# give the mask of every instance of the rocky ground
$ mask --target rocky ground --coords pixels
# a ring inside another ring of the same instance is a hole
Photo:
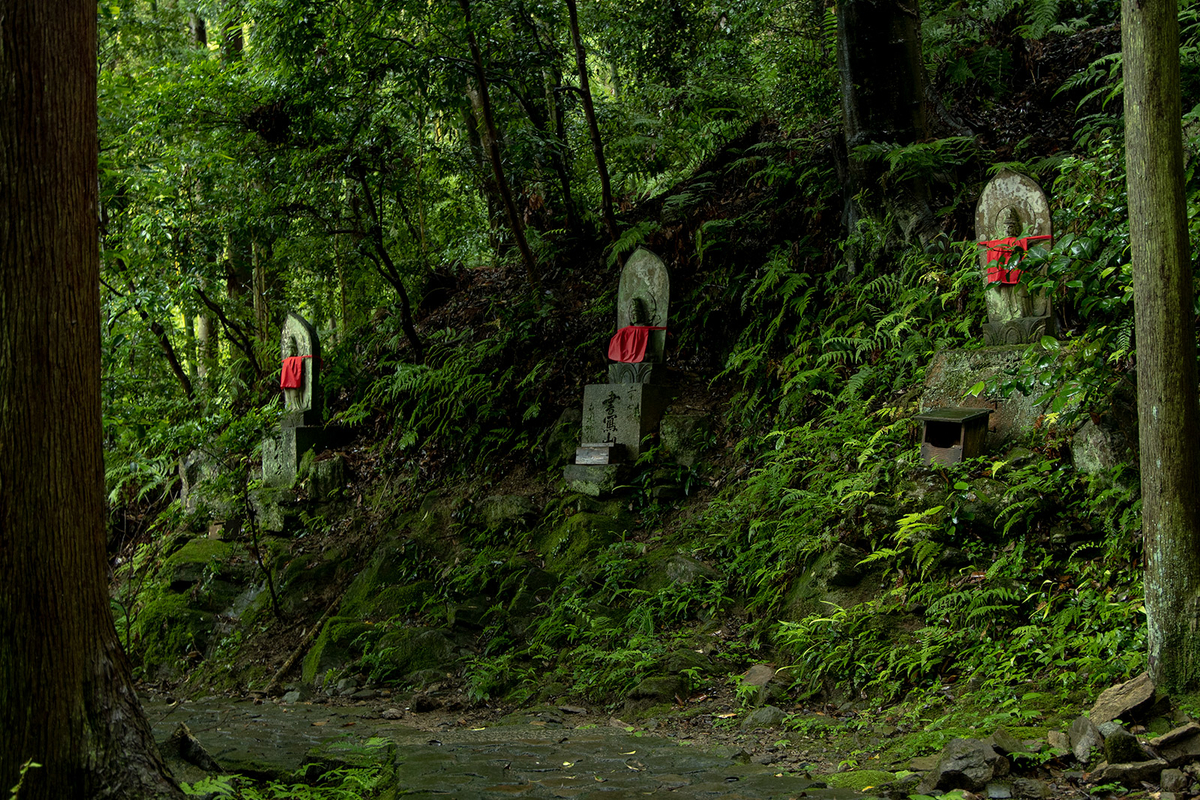
[[[1105,797],[1120,794],[1166,800],[1196,795],[1200,763],[1200,726],[1159,698],[1146,675],[1107,691],[1065,731],[1051,729],[1044,738],[1021,739],[1001,727],[985,738],[955,738],[937,752],[913,756],[902,744],[909,732],[863,713],[814,708],[785,711],[771,705],[744,709],[731,691],[692,697],[660,715],[629,722],[603,710],[571,705],[544,705],[521,709],[466,704],[455,692],[438,689],[413,696],[348,685],[330,696],[292,691],[280,698],[214,696],[189,702],[153,692],[145,696],[148,714],[181,779],[193,781],[211,772],[234,772],[256,778],[285,779],[305,773],[302,767],[311,761],[327,766],[367,759],[396,758],[408,796],[445,796],[484,796],[585,797],[616,791],[636,794],[672,791],[684,797],[904,797],[955,792],[961,798]],[[750,670],[747,680],[762,680],[769,666]],[[182,722],[194,739],[183,736]]]

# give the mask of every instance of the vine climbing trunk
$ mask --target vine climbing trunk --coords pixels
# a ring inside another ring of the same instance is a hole
[[[532,290],[536,290],[541,286],[537,265],[525,235],[523,225],[515,205],[510,186],[505,176],[499,146],[498,132],[494,120],[482,55],[473,29],[470,0],[458,0],[465,19],[465,31],[472,60],[479,99],[480,115],[482,119],[484,144],[512,233],[523,260]]]
[[[1200,688],[1200,517],[1195,499],[1200,495],[1200,451],[1195,447],[1200,430],[1190,254],[1182,180],[1183,167],[1177,0],[1124,0],[1122,17],[1128,190],[1134,294],[1143,535],[1145,558],[1144,585],[1148,632],[1148,661],[1152,679],[1167,692],[1177,693]]]
[[[72,798],[183,798],[160,757],[133,686],[130,667],[113,624],[107,587],[101,409],[96,72],[96,4],[90,0],[6,0],[0,15],[0,205],[0,463],[0,739],[0,793],[22,784],[12,795],[25,800]]]
[[[595,113],[591,91],[586,59],[586,54],[580,33],[577,11],[575,0],[566,0],[567,4],[571,34],[576,57],[577,68],[580,84],[580,95],[584,113],[588,126],[601,185],[602,197],[602,213],[605,226],[612,242],[618,241],[619,235],[614,213],[610,177],[605,158],[603,145]]]

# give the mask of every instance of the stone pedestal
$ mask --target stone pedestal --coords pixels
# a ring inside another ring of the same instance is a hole
[[[988,322],[983,324],[984,344],[990,346],[1001,346],[1040,342],[1044,335],[1056,336],[1056,332],[1053,317],[1047,315],[1035,317],[1021,317],[1002,322]]]
[[[626,461],[635,461],[641,455],[643,439],[655,430],[670,399],[670,393],[665,387],[648,384],[593,384],[585,387],[582,429],[582,441],[586,443],[620,445]]]
[[[611,495],[620,484],[628,469],[625,465],[616,464],[606,465],[585,465],[569,464],[564,469],[564,478],[570,490],[594,497],[602,497]]]
[[[278,437],[264,439],[262,446],[262,482],[265,487],[282,488],[291,486],[295,480],[301,460],[307,452],[321,449],[324,444],[325,432],[322,427],[312,426],[290,426],[285,423],[281,428]]]

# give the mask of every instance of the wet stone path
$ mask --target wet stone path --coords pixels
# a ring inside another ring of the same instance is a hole
[[[499,798],[503,797],[604,799],[668,794],[685,798],[856,800],[870,797],[852,789],[834,789],[757,764],[741,763],[730,755],[647,735],[638,736],[614,727],[511,725],[472,729],[461,726],[433,733],[364,714],[361,708],[297,704],[289,706],[214,698],[176,704],[150,699],[145,704],[158,741],[165,741],[182,722],[224,770],[269,779],[295,775],[305,764],[344,765],[394,758],[401,797],[413,798]],[[202,773],[185,774],[189,767],[182,762],[172,764],[183,781],[195,781]]]

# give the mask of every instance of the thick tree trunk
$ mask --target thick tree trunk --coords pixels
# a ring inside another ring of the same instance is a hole
[[[479,96],[483,128],[484,143],[498,190],[500,194],[514,239],[522,256],[530,283],[530,289],[536,291],[540,286],[540,277],[535,259],[526,239],[522,222],[516,208],[509,185],[505,176],[500,152],[498,133],[493,117],[482,55],[472,27],[470,0],[458,0],[465,19],[465,31],[472,59]]]
[[[159,756],[132,684],[130,669],[112,622],[105,577],[104,480],[101,448],[96,91],[96,3],[85,0],[7,0],[0,19],[0,257],[0,513],[0,777],[2,792],[17,784],[22,765],[30,760],[42,766],[28,770],[20,796],[24,800],[72,798],[181,798]]]
[[[860,219],[871,219],[881,223],[890,216],[902,241],[924,240],[937,231],[927,201],[928,189],[921,181],[910,180],[899,184],[886,184],[886,168],[881,159],[862,159],[854,152],[859,146],[871,143],[910,144],[927,136],[925,105],[925,78],[920,33],[921,28],[918,3],[905,4],[897,0],[845,0],[837,5],[838,37],[838,61],[845,132],[849,166],[846,221],[850,234],[856,233]]]
[[[1196,499],[1200,495],[1197,438],[1200,433],[1190,260],[1182,180],[1183,170],[1177,6],[1175,0],[1124,0],[1122,22],[1125,92],[1127,175],[1135,307],[1142,512],[1146,568],[1144,581],[1150,672],[1157,684],[1170,693],[1200,689],[1200,521]]]
[[[613,201],[609,175],[604,154],[603,145],[595,114],[586,61],[586,54],[580,34],[575,0],[566,0],[568,9],[571,34],[575,52],[580,86],[580,96],[592,143],[601,184],[602,198],[602,215],[606,229],[612,241],[617,241],[619,234],[613,209]]]

